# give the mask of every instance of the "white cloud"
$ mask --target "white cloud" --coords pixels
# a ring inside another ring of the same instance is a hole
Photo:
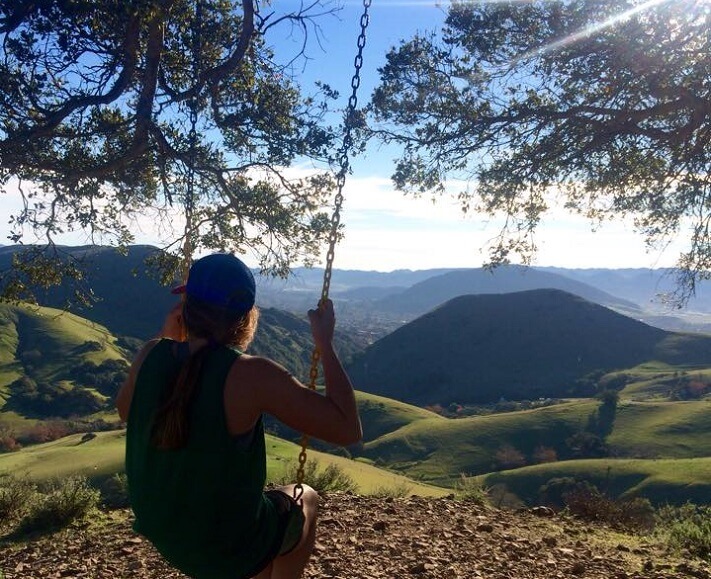
[[[452,197],[443,197],[435,203],[426,198],[414,199],[394,190],[389,179],[381,177],[352,175],[346,181],[342,219],[345,229],[345,238],[336,249],[335,268],[389,271],[396,269],[423,269],[443,267],[479,267],[488,260],[488,246],[499,232],[503,221],[470,214],[464,215]],[[538,248],[533,265],[568,267],[658,267],[674,265],[680,251],[680,243],[672,244],[666,251],[647,252],[641,235],[635,232],[629,222],[612,222],[604,224],[592,233],[590,222],[583,217],[571,215],[560,207],[554,207],[539,225],[535,238]],[[155,214],[143,214],[131,225],[138,243],[161,245],[181,235],[185,220],[177,207],[170,220],[158,220]],[[20,195],[10,187],[7,193],[0,195],[0,210],[6,217],[21,210]],[[76,245],[92,243],[87,234],[80,232],[57,237],[59,243]],[[10,231],[7,223],[0,223],[0,244]],[[292,176],[305,176],[310,169],[289,169]],[[28,235],[24,243],[36,241]]]

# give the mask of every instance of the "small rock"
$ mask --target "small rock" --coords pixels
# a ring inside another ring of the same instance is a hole
[[[585,573],[587,567],[585,563],[581,561],[576,561],[573,565],[570,570],[570,572],[574,575],[581,575]]]
[[[537,516],[544,517],[551,517],[555,516],[555,511],[549,507],[541,506],[537,506],[530,509],[531,513]]]
[[[376,531],[384,531],[390,525],[385,521],[379,520],[374,523],[372,528]]]

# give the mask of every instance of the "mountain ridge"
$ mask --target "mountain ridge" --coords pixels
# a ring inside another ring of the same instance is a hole
[[[502,397],[510,399],[533,399],[541,397],[588,396],[596,393],[581,381],[588,375],[632,367],[649,360],[659,360],[671,363],[711,364],[711,336],[695,336],[663,331],[561,290],[548,289],[502,294],[481,294],[456,297],[373,343],[347,367],[357,389],[419,405],[492,402]]]

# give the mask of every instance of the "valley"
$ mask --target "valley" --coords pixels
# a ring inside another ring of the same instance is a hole
[[[313,443],[320,460],[337,460],[368,468],[447,492],[465,478],[505,493],[512,504],[535,504],[544,500],[541,490],[551,479],[589,480],[619,497],[637,496],[679,504],[703,498],[711,489],[711,336],[698,332],[680,332],[648,325],[629,288],[622,299],[557,271],[540,276],[533,270],[512,269],[499,279],[497,272],[448,270],[425,272],[335,272],[333,290],[338,316],[338,348],[355,383],[364,429],[364,442],[346,450]],[[57,309],[67,295],[45,291],[39,305],[0,305],[0,441],[7,452],[0,454],[0,472],[22,471],[39,478],[51,475],[37,465],[79,465],[74,453],[86,454],[86,472],[104,476],[121,469],[121,436],[112,402],[136,346],[159,329],[162,315],[176,299],[156,279],[134,273],[152,248],[137,246],[124,259],[107,248],[76,248],[71,251],[98,260],[86,279],[95,286],[96,302],[93,308],[78,307],[78,315]],[[260,280],[261,326],[250,352],[271,357],[305,380],[311,352],[310,333],[303,313],[319,279],[319,271],[296,271],[293,280]],[[81,444],[65,438],[39,445],[38,427],[51,424],[66,434],[96,431],[100,439]],[[92,463],[91,447],[98,448],[104,439],[113,441],[108,462]],[[299,435],[273,422],[269,430],[288,442]]]

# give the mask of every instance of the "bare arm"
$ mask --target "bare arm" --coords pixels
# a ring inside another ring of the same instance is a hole
[[[315,343],[320,350],[326,388],[324,394],[313,391],[303,385],[279,365],[265,358],[245,356],[238,360],[232,368],[225,394],[228,422],[233,433],[243,432],[253,425],[261,413],[271,414],[290,427],[306,434],[334,444],[347,445],[357,442],[362,436],[362,429],[352,386],[332,346],[333,329],[335,322],[332,303],[328,300],[319,310],[309,312]]]

